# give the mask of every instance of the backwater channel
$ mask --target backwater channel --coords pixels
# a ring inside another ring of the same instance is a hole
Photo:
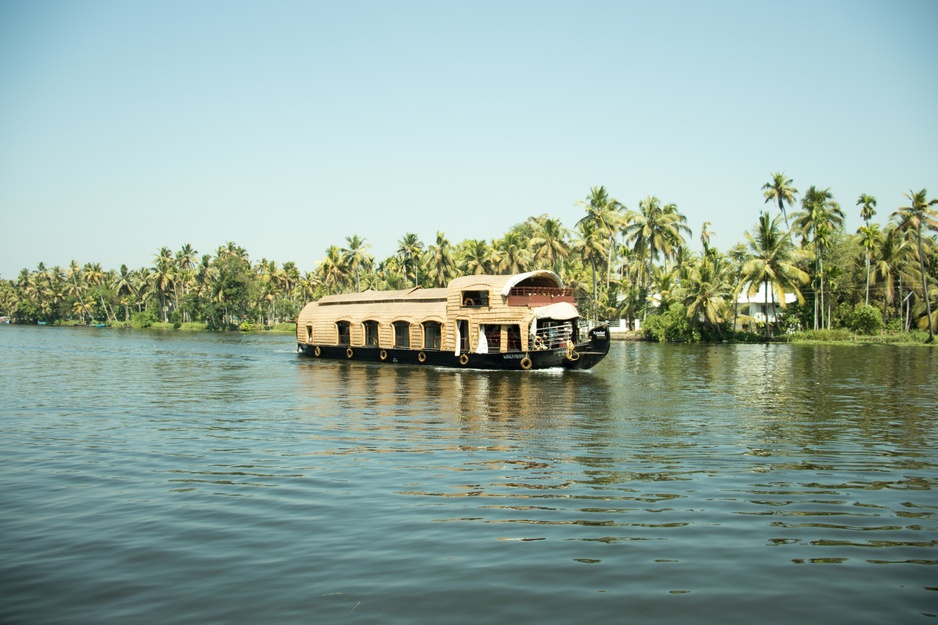
[[[938,604],[938,348],[614,343],[607,359],[590,372],[491,372],[312,360],[296,355],[293,337],[76,328],[3,326],[0,337],[0,623],[192,623],[539,623],[936,623]]]

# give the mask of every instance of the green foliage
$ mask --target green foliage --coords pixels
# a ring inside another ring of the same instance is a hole
[[[853,342],[853,336],[850,331],[844,328],[834,329],[809,330],[794,332],[791,336],[792,342]]]
[[[174,329],[179,329],[184,321],[184,316],[182,310],[174,310],[171,314],[169,318],[169,323],[171,323]]]
[[[879,331],[883,328],[883,324],[882,313],[875,307],[863,304],[857,304],[854,308],[849,318],[848,327],[853,331],[859,334],[866,335],[871,335]]]
[[[137,328],[149,328],[159,321],[155,313],[151,310],[147,310],[136,313],[132,316],[131,321],[132,327]]]
[[[699,332],[691,327],[684,305],[676,302],[671,304],[668,309],[648,316],[645,321],[643,331],[646,337],[659,342],[699,342],[702,338]]]
[[[188,243],[177,252],[162,247],[150,267],[104,271],[97,263],[23,269],[15,280],[0,280],[0,312],[21,323],[79,324],[105,320],[109,326],[295,333],[295,324],[279,322],[296,317],[305,303],[331,293],[437,286],[457,275],[553,269],[573,292],[583,317],[600,319],[641,318],[655,300],[661,308],[645,320],[644,335],[658,341],[764,341],[767,337],[734,332],[737,321],[777,336],[813,326],[842,327],[848,334],[803,334],[806,340],[841,340],[883,342],[917,341],[915,333],[906,333],[906,325],[920,326],[938,297],[938,244],[929,233],[938,227],[925,191],[909,194],[912,205],[893,214],[894,223],[866,239],[844,231],[842,213],[829,190],[811,186],[791,220],[798,229],[789,233],[785,208],[796,206],[793,180],[778,172],[763,188],[767,206],[777,205],[787,223],[765,211],[746,241],[722,253],[711,245],[705,222],[700,255],[689,242],[690,231],[676,206],[649,195],[634,212],[610,197],[603,186],[594,187],[585,201],[579,203],[586,215],[571,232],[545,214],[511,227],[501,238],[451,243],[438,231],[434,245],[424,245],[415,234],[406,233],[395,253],[380,262],[367,254],[368,242],[355,235],[346,238],[347,247],[330,246],[325,256],[303,275],[294,262],[251,261],[246,250],[231,241],[202,257]],[[773,328],[757,325],[736,313],[733,302],[746,282],[769,283],[788,293],[800,290],[806,302],[789,305]],[[927,221],[913,228],[912,213]],[[924,290],[932,295],[926,300],[916,295]],[[909,300],[910,286],[918,293]]]

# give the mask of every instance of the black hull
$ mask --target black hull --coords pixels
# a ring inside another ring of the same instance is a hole
[[[530,370],[556,368],[575,370],[589,369],[599,363],[608,353],[610,341],[608,327],[602,326],[589,331],[589,340],[578,343],[573,350],[559,349],[486,354],[466,353],[457,356],[453,353],[436,350],[424,350],[354,346],[321,345],[298,343],[298,350],[305,355],[315,359],[327,359],[382,363],[474,369],[503,370]]]

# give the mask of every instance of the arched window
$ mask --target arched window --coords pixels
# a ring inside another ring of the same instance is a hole
[[[378,329],[378,322],[373,320],[368,320],[363,323],[365,342],[363,343],[367,346],[379,346]]]
[[[424,349],[428,349],[437,350],[441,349],[442,343],[442,324],[434,321],[427,321],[423,323],[423,345]]]
[[[410,324],[405,321],[395,321],[393,324],[395,345],[393,346],[400,348],[410,348]]]
[[[336,323],[337,331],[337,345],[350,345],[350,323],[347,321],[339,321]]]

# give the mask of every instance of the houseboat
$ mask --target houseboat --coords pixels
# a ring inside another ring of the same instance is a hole
[[[473,275],[456,278],[445,288],[416,288],[393,291],[376,291],[328,296],[306,305],[297,319],[297,350],[313,358],[335,359],[483,369],[589,369],[601,361],[609,351],[610,336],[607,326],[590,327],[579,315],[571,289],[564,287],[559,276],[549,271],[536,271],[515,275]]]

